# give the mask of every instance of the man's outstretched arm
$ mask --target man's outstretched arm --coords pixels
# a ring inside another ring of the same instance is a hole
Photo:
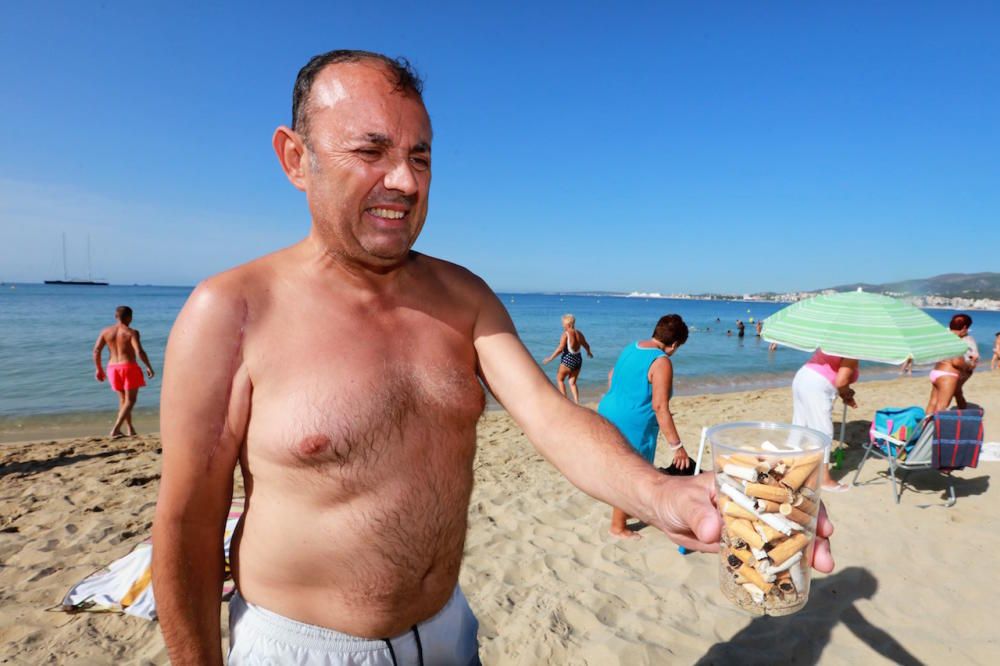
[[[494,395],[518,423],[534,446],[575,485],[588,494],[662,530],[676,543],[695,550],[714,551],[718,549],[721,521],[714,503],[714,478],[710,473],[694,477],[672,477],[661,474],[632,450],[614,426],[593,411],[576,405],[562,397],[537,366],[517,336],[512,322],[499,300],[490,292],[483,297],[474,335],[481,375]],[[821,510],[814,564],[819,570],[830,571],[834,565],[826,539],[833,529]]]
[[[163,452],[161,481],[153,529],[153,582],[159,620],[172,664],[221,663],[220,603],[224,572],[224,529],[232,496],[234,471],[245,435],[252,387],[242,357],[242,332],[246,317],[242,301],[221,286],[210,283],[198,287],[189,299],[173,327],[167,347],[161,403],[161,425]]]

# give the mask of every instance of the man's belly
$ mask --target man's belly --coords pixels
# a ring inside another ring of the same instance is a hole
[[[458,579],[466,529],[468,490],[463,488],[454,497],[434,497],[420,488],[400,488],[394,493],[368,493],[327,508],[284,496],[252,494],[243,520],[232,544],[234,577],[243,597],[249,602],[295,620],[363,637],[374,638],[397,635],[438,612],[451,596]]]

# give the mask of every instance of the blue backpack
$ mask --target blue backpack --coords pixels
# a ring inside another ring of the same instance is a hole
[[[918,406],[909,407],[889,407],[877,411],[873,420],[870,432],[871,441],[879,444],[883,452],[893,456],[897,455],[895,446],[881,438],[877,434],[887,434],[894,438],[904,442],[909,442],[917,431],[925,415],[924,409]]]

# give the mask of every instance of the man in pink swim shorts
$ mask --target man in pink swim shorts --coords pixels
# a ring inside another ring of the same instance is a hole
[[[136,434],[131,419],[139,388],[146,385],[143,373],[135,359],[137,355],[146,366],[146,373],[151,379],[155,374],[147,355],[141,344],[139,331],[131,328],[132,310],[127,306],[119,306],[116,310],[116,323],[102,330],[98,337],[93,350],[93,358],[96,370],[95,378],[102,382],[107,378],[111,387],[119,396],[119,411],[114,425],[109,435],[113,438],[122,437],[121,427],[125,423],[129,437]],[[102,364],[102,353],[105,346],[109,348],[110,356],[106,374]]]

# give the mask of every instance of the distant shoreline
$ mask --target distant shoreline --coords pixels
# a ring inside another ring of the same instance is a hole
[[[836,293],[836,290],[829,289],[818,291],[788,292],[779,295],[747,294],[742,296],[733,294],[701,294],[648,292],[584,291],[514,291],[500,290],[495,293],[513,296],[528,296],[532,295],[607,298],[712,301],[750,303],[768,303],[789,304],[815,296],[830,293]],[[955,297],[933,295],[902,295],[890,293],[886,294],[910,303],[922,309],[935,310],[966,310],[996,312],[1000,311],[1000,299]],[[193,285],[126,284],[111,283],[105,286],[125,288],[195,289]],[[44,281],[34,282],[20,282],[0,281],[0,287],[8,287],[35,286],[48,284]],[[80,286],[73,284],[49,284],[50,286]],[[874,291],[870,293],[885,293]]]
[[[662,294],[658,292],[558,292],[497,292],[512,295],[533,295],[645,299],[674,300],[713,301],[727,302],[791,304],[812,297],[835,292],[830,289],[822,292],[799,292],[795,294],[784,294],[773,297],[725,295],[705,294]],[[966,310],[995,312],[1000,310],[1000,299],[972,299],[960,297],[949,297],[933,295],[919,296],[891,296],[910,303],[921,309],[936,310]]]

